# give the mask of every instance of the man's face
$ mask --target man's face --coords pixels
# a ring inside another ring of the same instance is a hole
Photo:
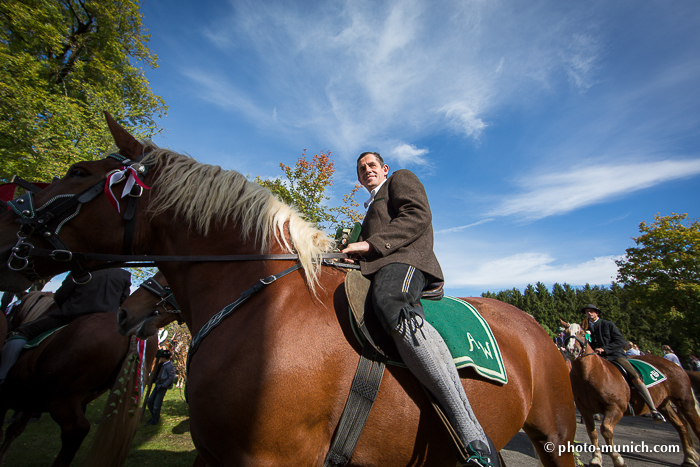
[[[358,161],[357,172],[358,170],[358,181],[370,192],[379,185],[387,178],[388,170],[388,165],[381,166],[376,157],[372,154],[368,154]]]
[[[588,317],[588,319],[593,321],[597,320],[599,315],[597,311],[589,308],[585,310]]]

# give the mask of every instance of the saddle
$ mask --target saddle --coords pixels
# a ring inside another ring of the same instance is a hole
[[[371,346],[385,358],[396,363],[401,361],[398,351],[393,340],[383,329],[375,313],[369,313],[365,311],[373,309],[369,292],[371,281],[365,277],[357,270],[350,270],[347,275],[345,281],[345,290],[349,305],[362,336],[357,336],[360,341],[366,340]],[[435,282],[423,291],[421,298],[427,300],[440,300],[444,295],[444,282]]]

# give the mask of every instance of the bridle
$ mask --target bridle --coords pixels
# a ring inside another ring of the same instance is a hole
[[[13,177],[13,182],[28,190],[25,194],[6,203],[9,209],[18,217],[17,221],[20,225],[17,235],[18,240],[7,261],[7,267],[12,271],[24,273],[25,277],[34,282],[45,280],[34,271],[33,258],[38,257],[49,258],[56,261],[71,263],[69,270],[76,284],[86,284],[91,278],[90,271],[114,267],[132,266],[136,267],[155,266],[155,262],[226,262],[270,260],[295,261],[299,258],[297,254],[216,255],[134,255],[132,250],[135,228],[135,215],[137,203],[143,193],[143,180],[148,174],[150,166],[141,163],[146,154],[133,161],[119,154],[110,154],[105,158],[112,158],[122,163],[122,167],[109,172],[103,179],[77,194],[63,194],[55,196],[38,208],[34,208],[34,195],[42,189],[17,177]],[[125,228],[122,246],[122,254],[85,253],[71,251],[59,237],[60,231],[65,224],[78,215],[83,205],[91,201],[102,193],[110,193],[111,186],[133,178],[135,181],[126,194],[128,198],[124,212]],[[36,248],[29,239],[34,234],[40,235],[52,245],[54,249]],[[330,259],[345,259],[348,255],[337,253],[327,253],[322,255],[323,264],[331,264]],[[88,269],[80,263],[89,261],[105,263]]]
[[[581,346],[582,352],[585,351],[586,347],[589,346],[588,342],[582,339],[575,335],[569,335],[564,339],[564,343],[566,347],[567,346],[570,339],[574,339]],[[594,352],[591,352],[587,353],[583,353],[577,356],[574,360],[577,360],[584,357],[592,355],[596,355],[596,353]]]
[[[168,286],[163,286],[156,281],[151,277],[143,282],[139,287],[157,296],[161,300],[156,304],[156,308],[151,315],[160,316],[167,314],[175,314],[180,315],[181,311],[179,306],[170,287]],[[178,316],[178,322],[182,322],[181,318]]]
[[[105,158],[112,158],[122,163],[122,168],[111,171],[103,179],[77,194],[62,194],[55,196],[38,208],[34,204],[34,195],[42,189],[17,177],[13,177],[12,182],[21,186],[27,190],[25,194],[6,203],[9,210],[19,217],[16,221],[21,225],[17,233],[18,240],[7,261],[7,267],[14,272],[24,271],[25,277],[35,282],[44,280],[34,271],[33,257],[48,257],[56,261],[71,263],[70,270],[76,284],[86,284],[91,278],[90,272],[83,267],[76,256],[59,237],[59,233],[65,224],[78,215],[83,205],[91,201],[103,192],[107,193],[113,184],[134,180],[127,193],[128,197],[126,208],[123,215],[125,222],[125,230],[122,250],[125,255],[131,252],[135,226],[135,214],[137,201],[143,195],[143,180],[148,173],[149,167],[141,163],[146,154],[133,161],[119,154],[110,154]],[[53,246],[54,250],[38,249],[31,243],[30,237],[35,234],[40,235]],[[87,261],[92,258],[82,258]]]

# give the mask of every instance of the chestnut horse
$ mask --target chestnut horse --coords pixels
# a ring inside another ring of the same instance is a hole
[[[113,397],[117,405],[106,404],[105,413],[93,445],[96,449],[90,453],[91,465],[122,465],[137,427],[128,412],[134,408],[133,388],[137,385],[134,371],[125,371],[137,367],[134,339],[125,338],[118,333],[115,313],[94,313],[77,319],[42,341],[36,348],[25,350],[11,370],[0,391],[0,420],[3,420],[9,408],[21,413],[8,428],[0,452],[0,464],[3,462],[12,442],[23,432],[33,413],[48,412],[61,428],[62,446],[53,466],[69,466],[91,427],[83,411],[83,406],[111,388],[123,397]],[[22,303],[12,311],[13,328],[51,311],[53,293],[31,292],[22,297]],[[157,344],[154,338],[147,345],[146,359],[148,363],[154,359]]]
[[[192,439],[200,455],[209,466],[322,465],[344,407],[361,352],[350,325],[343,283],[346,272],[341,268],[322,265],[323,255],[332,249],[332,240],[273,195],[236,172],[202,164],[185,155],[142,145],[108,116],[108,122],[121,156],[74,164],[64,177],[33,196],[33,205],[43,217],[42,206],[57,195],[80,194],[65,202],[82,208],[56,234],[73,255],[57,253],[58,259],[84,261],[87,268],[106,258],[95,254],[116,255],[125,250],[141,255],[160,255],[154,261],[174,291],[187,326],[196,335],[211,318],[254,285],[262,288],[209,332],[190,359],[188,390]],[[575,411],[567,366],[545,331],[533,318],[509,304],[486,298],[466,298],[486,319],[498,341],[508,375],[508,384],[494,384],[468,368],[459,372],[477,417],[499,451],[522,427],[532,442],[543,465],[574,467],[573,452],[560,455],[552,447],[575,441]],[[455,466],[456,455],[447,432],[416,379],[405,368],[389,367],[349,466]],[[19,210],[0,215],[0,259],[6,263],[0,274],[0,290],[24,290],[34,279],[68,269],[72,265],[41,255],[39,249],[50,245],[30,216]],[[123,180],[134,181],[136,173],[150,189],[120,198]],[[141,196],[132,211],[135,221],[130,242],[124,240],[128,224],[124,217],[133,196]],[[276,281],[271,276],[296,265],[302,267]],[[194,262],[173,255],[198,256]],[[24,225],[18,240],[18,216]],[[294,259],[266,256],[295,254]],[[227,261],[215,260],[218,255],[228,255]]]
[[[595,450],[591,464],[602,465],[602,456],[594,420],[594,414],[602,414],[604,418],[601,425],[601,432],[608,446],[613,446],[614,427],[628,410],[628,403],[637,415],[647,413],[649,409],[637,391],[632,392],[629,385],[614,364],[596,354],[585,338],[585,333],[579,324],[570,324],[567,335],[572,337],[568,340],[567,349],[572,360],[571,380],[576,406],[581,414]],[[666,380],[648,388],[656,406],[679,433],[684,454],[684,465],[697,466],[700,458],[695,450],[690,427],[696,436],[700,436],[700,416],[698,412],[688,376],[682,368],[666,359],[656,356],[640,356],[632,358],[641,360],[653,365],[666,376]],[[610,449],[609,453],[616,467],[624,465],[624,460],[618,452]],[[675,411],[671,405],[675,405]]]

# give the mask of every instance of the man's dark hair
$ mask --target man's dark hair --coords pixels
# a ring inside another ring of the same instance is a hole
[[[363,152],[358,158],[356,164],[356,170],[359,178],[359,170],[357,166],[362,158],[366,156],[367,155],[374,155],[380,164],[381,168],[382,167],[386,165],[383,159],[379,153],[370,151],[368,152]]]

